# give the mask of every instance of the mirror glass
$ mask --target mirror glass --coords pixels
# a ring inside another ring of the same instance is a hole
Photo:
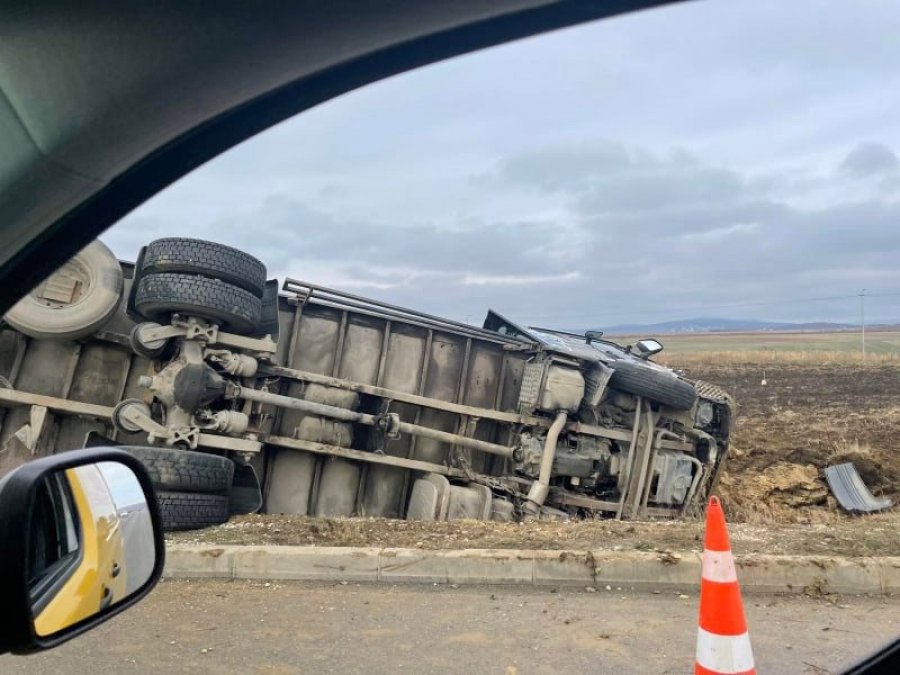
[[[654,339],[645,339],[637,342],[636,346],[639,352],[643,355],[649,356],[660,352],[664,349],[662,343]]]
[[[29,533],[27,579],[35,632],[42,637],[59,632],[127,598],[141,588],[152,575],[156,556],[154,530],[145,494],[134,472],[125,465],[113,460],[52,472],[43,477],[35,491]]]

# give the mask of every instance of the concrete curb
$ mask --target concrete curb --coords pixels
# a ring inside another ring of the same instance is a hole
[[[530,586],[616,586],[644,590],[692,591],[699,587],[701,560],[699,553],[672,554],[651,552],[504,550],[497,549],[431,550],[391,548],[263,546],[168,545],[164,575],[169,578],[205,578],[410,583],[519,585]],[[803,592],[808,589],[824,593],[864,594],[890,594],[900,592],[900,557],[849,558],[818,556],[737,555],[736,559],[741,587],[750,592]]]

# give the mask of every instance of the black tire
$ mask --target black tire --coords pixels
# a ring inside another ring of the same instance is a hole
[[[611,387],[655,401],[667,407],[679,410],[686,410],[693,406],[697,396],[696,392],[693,386],[669,372],[657,370],[651,366],[639,362],[624,360],[620,360],[609,364],[614,371],[608,383]]]
[[[227,496],[198,493],[174,492],[161,491],[156,493],[162,522],[163,531],[174,531],[198,529],[220,524],[226,522],[230,516]]]
[[[196,274],[219,279],[247,291],[260,298],[263,296],[267,273],[265,265],[256,258],[240,250],[213,242],[187,238],[162,238],[147,245],[141,268],[141,274],[174,273]]]
[[[234,473],[234,463],[227,458],[211,454],[178,449],[135,446],[126,446],[122,448],[139,459],[149,473],[151,481],[157,490],[202,493],[223,493],[231,487]]]
[[[220,325],[223,330],[245,334],[255,332],[260,320],[261,300],[250,292],[221,280],[193,275],[173,273],[160,273],[141,276],[134,300],[135,309],[145,318],[152,321],[167,322],[173,313],[181,313],[207,319]]]

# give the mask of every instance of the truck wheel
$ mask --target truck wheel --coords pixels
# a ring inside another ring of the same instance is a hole
[[[145,318],[151,321],[168,321],[172,313],[180,313],[207,319],[220,325],[223,330],[239,333],[252,333],[259,324],[261,309],[261,300],[250,292],[221,280],[186,274],[170,273],[160,273],[141,276],[134,300],[135,309]]]
[[[608,384],[614,388],[650,399],[670,408],[684,410],[691,408],[696,400],[697,395],[693,386],[670,373],[656,369],[648,365],[622,359],[609,364],[613,371]]]
[[[156,493],[162,522],[162,530],[167,531],[173,531],[198,529],[227,522],[229,515],[228,500],[227,496],[197,493],[160,491]]]
[[[177,449],[136,446],[123,446],[124,449],[141,461],[149,473],[151,481],[157,490],[162,490],[199,493],[220,493],[228,490],[231,486],[234,473],[234,465],[232,461],[224,457],[207,453]]]
[[[95,332],[110,319],[119,306],[123,287],[123,275],[121,267],[114,254],[101,241],[94,241],[67,262],[43,283],[33,290],[11,309],[4,317],[9,324],[24,334],[37,339],[72,340],[83,338]]]
[[[256,258],[242,251],[218,243],[188,238],[164,238],[148,243],[142,262],[141,274],[178,273],[195,274],[219,279],[250,292],[257,297],[262,298],[267,274],[265,265]]]

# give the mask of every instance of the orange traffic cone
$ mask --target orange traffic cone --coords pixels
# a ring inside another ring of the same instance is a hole
[[[708,503],[702,568],[698,636],[695,666],[695,675],[755,675],[754,661],[735,566],[730,547],[724,515],[718,497],[712,496]]]

